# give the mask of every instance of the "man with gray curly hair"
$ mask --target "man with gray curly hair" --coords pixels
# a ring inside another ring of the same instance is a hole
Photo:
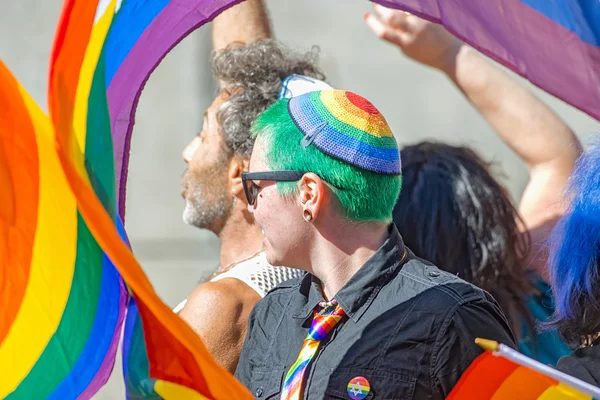
[[[217,361],[231,372],[235,371],[246,333],[248,316],[255,304],[273,287],[282,281],[298,276],[300,271],[268,265],[262,247],[263,235],[248,210],[240,173],[247,170],[253,143],[250,134],[250,127],[256,117],[279,99],[330,87],[320,80],[325,77],[317,65],[317,50],[313,49],[305,54],[294,54],[272,38],[266,11],[261,0],[248,0],[222,13],[213,23],[213,42],[215,49],[212,59],[212,73],[219,83],[219,93],[204,115],[203,128],[184,150],[183,157],[188,166],[182,178],[182,196],[185,200],[183,218],[185,223],[214,232],[221,240],[220,265],[210,281],[201,284],[175,310],[201,337]]]

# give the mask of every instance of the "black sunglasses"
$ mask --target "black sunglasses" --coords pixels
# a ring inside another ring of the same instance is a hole
[[[253,180],[257,180],[281,182],[292,182],[300,180],[306,172],[287,170],[280,170],[278,171],[254,172],[242,172],[242,181],[246,197],[249,205],[254,205],[256,199],[260,188],[254,184]]]

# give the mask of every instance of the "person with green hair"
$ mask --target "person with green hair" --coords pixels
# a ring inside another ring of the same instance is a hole
[[[255,141],[248,172],[242,173],[242,181],[250,212],[264,233],[263,245],[269,263],[302,269],[307,272],[303,277],[283,283],[266,295],[251,312],[247,334],[235,375],[259,399],[365,398],[371,393],[374,398],[445,398],[471,363],[482,351],[474,342],[478,336],[514,346],[514,338],[498,304],[489,294],[417,257],[405,246],[392,220],[392,212],[402,185],[400,156],[396,141],[384,117],[368,100],[350,91],[322,90],[278,101],[258,117],[252,128]]]

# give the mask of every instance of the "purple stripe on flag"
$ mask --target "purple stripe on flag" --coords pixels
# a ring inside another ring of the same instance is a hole
[[[215,17],[224,10],[243,0],[172,0],[147,27],[117,70],[108,88],[107,93],[113,134],[115,161],[115,170],[118,175],[117,180],[118,204],[119,214],[124,221],[125,214],[125,199],[131,135],[135,117],[135,112],[143,87],[150,75],[167,53],[178,43],[190,33]]]
[[[401,9],[443,25],[455,35],[478,50],[523,76],[544,90],[600,120],[600,48],[584,42],[574,33],[518,0],[508,0],[493,2],[467,2],[459,0],[371,0],[388,7]]]

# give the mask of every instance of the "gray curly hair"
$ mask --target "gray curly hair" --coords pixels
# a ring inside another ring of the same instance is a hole
[[[275,40],[271,39],[263,39],[244,45],[240,43],[233,43],[226,48],[213,53],[212,60],[212,71],[214,76],[219,82],[221,92],[226,92],[231,96],[219,109],[217,117],[228,148],[236,155],[244,157],[250,156],[254,142],[250,134],[250,126],[259,115],[278,100],[278,94],[284,79],[293,74],[303,75],[318,79],[324,80],[325,76],[317,65],[319,48],[315,46],[305,54],[298,54],[291,51]]]

